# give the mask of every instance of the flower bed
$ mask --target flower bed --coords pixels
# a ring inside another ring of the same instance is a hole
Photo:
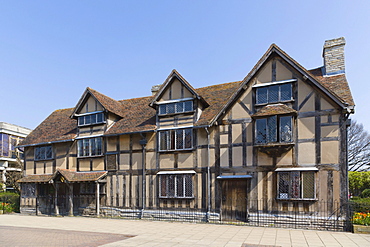
[[[360,225],[370,226],[370,215],[369,211],[368,213],[366,213],[359,212],[354,214],[352,220],[353,224]]]

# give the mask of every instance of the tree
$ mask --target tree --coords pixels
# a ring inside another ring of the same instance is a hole
[[[362,124],[358,123],[353,119],[348,131],[348,163],[349,171],[366,171],[370,170],[370,135],[364,128]]]
[[[366,172],[350,171],[349,174],[349,190],[351,195],[355,196],[359,196],[365,189],[369,189],[370,187],[370,171]]]

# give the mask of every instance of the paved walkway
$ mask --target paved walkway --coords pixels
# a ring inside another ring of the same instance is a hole
[[[103,219],[79,217],[53,217],[31,216],[14,214],[10,215],[0,215],[0,246],[127,246],[236,246],[240,247],[259,246],[356,246],[370,246],[370,235],[339,232],[304,230],[239,226],[204,224],[161,222],[140,220]]]

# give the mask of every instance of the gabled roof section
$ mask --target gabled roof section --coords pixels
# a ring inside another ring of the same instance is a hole
[[[77,131],[77,119],[71,119],[70,117],[74,109],[69,107],[68,109],[56,110],[50,115],[39,125],[20,143],[20,147],[25,146],[29,146],[37,144],[39,145],[44,144],[48,144],[53,142],[57,142],[72,141],[76,137]]]
[[[184,79],[179,72],[174,69],[173,69],[170,74],[165,81],[161,86],[158,91],[154,96],[153,100],[149,104],[152,108],[158,100],[163,96],[163,94],[168,87],[173,81],[176,77],[194,96],[194,97],[202,101],[203,103],[206,107],[209,105],[199,93]]]
[[[116,114],[118,116],[122,117],[123,113],[122,111],[121,104],[117,101],[95,90],[91,88],[87,87],[84,93],[81,97],[76,106],[71,116],[72,117],[74,117],[76,113],[80,110],[89,95],[95,98],[101,105],[106,111]]]
[[[17,181],[17,182],[22,183],[47,183],[53,178],[53,174],[42,174],[40,175],[29,175],[22,178]]]
[[[212,125],[233,103],[244,90],[248,88],[251,80],[270,58],[275,54],[282,58],[284,61],[290,65],[310,81],[314,85],[335,102],[340,106],[344,108],[348,106],[354,106],[351,94],[349,90],[349,87],[344,75],[344,79],[339,77],[325,78],[321,75],[316,76],[302,66],[275,44],[272,44],[269,48],[257,63],[243,80],[238,89],[234,93],[227,104],[223,107],[219,113],[215,116],[210,124]],[[339,86],[334,84],[342,83],[345,85]],[[347,88],[348,93],[344,93]]]

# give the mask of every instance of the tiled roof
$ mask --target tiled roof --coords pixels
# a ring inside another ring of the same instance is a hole
[[[209,105],[209,107],[204,110],[201,115],[200,118],[196,124],[197,126],[208,125],[219,112],[228,101],[233,94],[239,86],[241,82],[237,81],[238,82],[225,83],[196,89],[198,93],[202,96]]]
[[[121,108],[121,104],[117,101],[95,90],[90,88],[87,88],[88,91],[92,93],[92,94],[102,105],[106,110],[119,116],[123,117],[124,114],[125,116],[123,109]]]
[[[67,181],[72,182],[80,182],[97,181],[102,178],[107,174],[107,171],[96,171],[82,172],[78,172],[70,170],[64,169],[57,169],[56,173],[54,174],[54,178],[59,172]]]
[[[340,100],[344,103],[346,103],[351,106],[355,106],[352,96],[345,74],[334,75],[328,76],[323,76],[322,73],[322,69],[320,68],[315,68],[317,69],[309,70],[309,71],[314,77],[317,81],[318,81],[326,88],[331,92]]]
[[[295,113],[297,112],[293,109],[289,107],[284,104],[274,104],[272,105],[267,105],[263,107],[256,113],[252,115],[252,117],[256,117],[269,116],[275,115],[290,114]]]
[[[150,107],[149,104],[152,100],[154,96],[149,96],[151,97],[146,97],[130,99],[119,101],[121,104],[123,114],[122,119],[115,123],[106,133],[108,135],[112,134],[129,133],[142,131],[146,131],[155,130],[156,126],[156,110]]]
[[[63,141],[72,139],[76,136],[77,130],[77,119],[71,119],[70,116],[74,109],[70,108],[68,109],[56,110],[43,121],[37,128],[32,131],[20,145],[28,145],[44,143],[53,142]]]
[[[27,176],[20,179],[16,182],[23,183],[46,183],[50,181],[53,177],[53,174],[44,174],[40,175],[27,175]]]
[[[45,183],[49,182],[53,179],[59,174],[60,174],[69,182],[90,182],[97,181],[102,178],[107,174],[107,171],[98,171],[82,172],[78,172],[70,170],[64,169],[57,169],[57,171],[53,174],[31,175],[22,178],[17,182],[24,183]]]

